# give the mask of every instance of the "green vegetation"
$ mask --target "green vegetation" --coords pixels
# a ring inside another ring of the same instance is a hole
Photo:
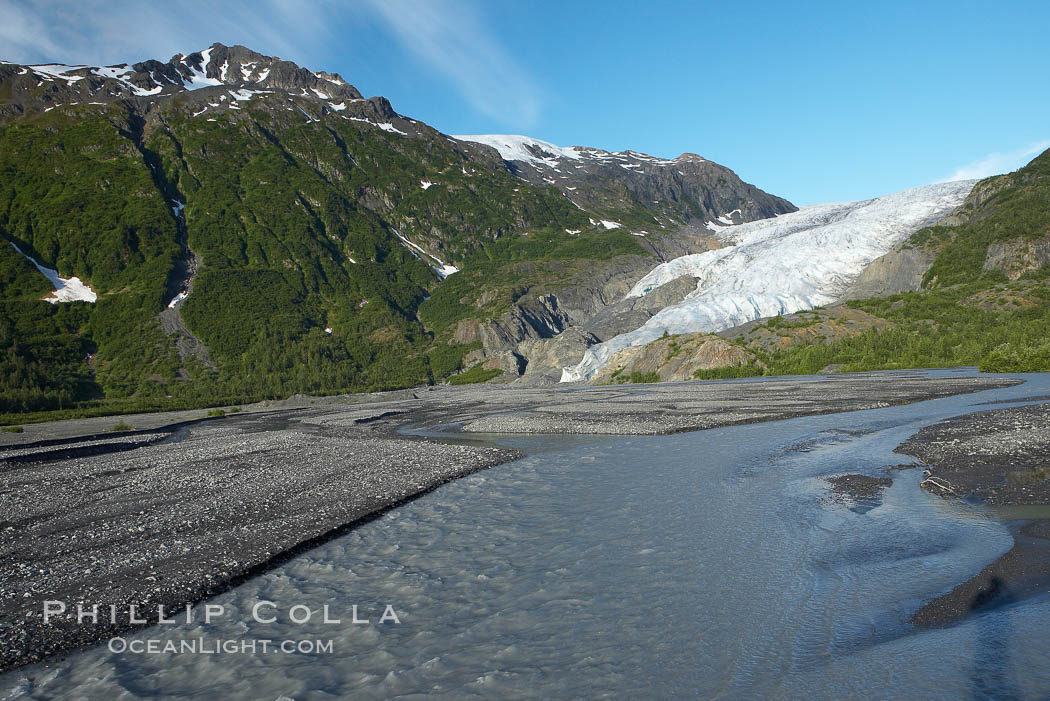
[[[984,271],[989,246],[994,243],[1016,240],[1023,242],[1041,238],[1050,233],[1050,151],[1046,151],[1017,172],[988,179],[978,184],[974,191],[983,193],[978,205],[972,197],[963,212],[971,218],[967,224],[949,227],[941,226],[920,230],[909,240],[912,245],[937,246],[939,252],[933,264],[924,276],[923,285],[928,288],[965,284],[981,279],[1004,281],[1001,271]]]
[[[623,384],[630,383],[634,384],[651,383],[657,383],[661,381],[659,373],[655,371],[645,372],[633,372],[627,375],[622,375],[623,369],[621,368],[616,373],[611,376],[614,380],[616,384]]]
[[[1045,372],[1050,371],[1050,340],[1041,344],[1005,343],[995,348],[983,357],[979,365],[980,370],[984,372]]]
[[[16,425],[14,426],[5,426],[0,429],[0,431],[7,433],[23,433],[25,429],[21,426]]]
[[[732,379],[758,376],[763,374],[763,368],[753,361],[746,365],[730,366],[708,369],[698,369],[693,374],[694,379],[710,380],[717,379]]]
[[[817,373],[829,365],[841,364],[843,371],[972,366],[991,372],[1021,372],[1050,371],[1050,286],[1041,281],[1028,280],[1023,285],[998,283],[985,279],[974,283],[853,302],[849,305],[890,321],[895,325],[883,330],[871,329],[833,341],[798,342],[781,350],[769,351],[744,345],[756,355],[760,365],[697,372],[698,380],[758,374],[780,375]],[[1022,295],[1026,304],[990,307],[975,302],[987,294],[993,299],[1012,286],[1011,294]]]
[[[448,380],[449,384],[456,385],[474,384],[486,382],[503,374],[503,369],[484,369],[480,363],[459,374],[451,376]]]
[[[122,420],[115,424],[109,429],[114,432],[120,432],[129,431],[133,430],[133,427]]]
[[[178,99],[165,104],[146,122],[120,105],[69,107],[0,124],[0,236],[66,277],[76,275],[94,286],[99,302],[53,305],[39,300],[51,291],[46,279],[5,241],[0,246],[0,422],[176,409],[279,398],[295,393],[328,394],[389,389],[438,382],[462,370],[463,357],[478,345],[450,343],[457,321],[496,317],[526,295],[544,293],[591,271],[594,260],[645,253],[628,232],[601,230],[553,187],[531,187],[496,165],[478,161],[442,136],[409,138],[335,116],[307,123],[282,100],[256,100],[214,120],[194,119]],[[206,346],[211,360],[179,353],[176,336],[163,332],[158,316],[181,283],[187,247],[200,258],[200,271],[180,311],[186,325]],[[398,237],[398,233],[463,270],[444,281]],[[185,202],[183,230],[169,203]],[[436,184],[424,192],[418,184],[424,177]],[[647,217],[643,209],[624,216]]]
[[[215,418],[222,417],[226,416],[226,411],[222,409],[215,409],[208,411],[206,416],[210,418],[215,417]]]
[[[813,325],[816,317],[809,317],[806,312],[800,312],[797,319],[793,321],[788,321],[781,315],[779,315],[766,319],[762,325],[771,330],[802,328]]]

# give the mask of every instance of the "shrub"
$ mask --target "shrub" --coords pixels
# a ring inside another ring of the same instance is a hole
[[[484,369],[480,363],[461,373],[450,377],[448,381],[450,385],[459,385],[480,383],[485,382],[503,374],[503,370],[499,369]]]

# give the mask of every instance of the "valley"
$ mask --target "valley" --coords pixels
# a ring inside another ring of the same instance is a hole
[[[182,8],[166,42],[137,41],[137,62],[58,64],[56,46],[19,49],[0,59],[0,675],[0,698],[589,698],[1004,698],[1046,696],[1050,473],[1050,140],[939,173],[1007,137],[1000,116],[962,105],[975,89],[929,73],[909,94],[899,86],[929,55],[883,71],[885,32],[868,62],[820,70],[841,48],[793,62],[821,37],[763,53],[807,8],[747,17],[748,53],[692,47],[718,9],[705,6],[683,53],[665,25],[648,60],[579,40],[545,43],[561,31],[533,5],[513,6],[515,49],[545,72],[541,90],[472,15],[512,16],[511,6],[373,3],[341,9],[340,47],[278,56],[213,41],[181,25],[229,19]],[[251,21],[230,35],[277,52],[330,6],[250,10],[282,19],[271,37]],[[35,31],[29,6],[12,11],[13,35]],[[755,174],[815,204],[747,182]],[[323,56],[352,76],[304,66]]]

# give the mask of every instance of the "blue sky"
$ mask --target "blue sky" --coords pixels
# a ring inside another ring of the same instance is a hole
[[[959,176],[977,177],[1014,169],[1050,145],[1050,3],[1042,2],[723,2],[481,2],[477,0],[230,1],[216,12],[208,2],[157,4],[121,0],[66,2],[0,0],[0,58],[25,62],[125,62],[192,51],[216,42],[239,43],[319,69],[338,72],[367,95],[384,95],[402,112],[449,133],[523,133],[563,145],[583,144],[613,150],[630,148],[665,157],[693,151],[736,170],[745,180],[800,204],[859,199]]]

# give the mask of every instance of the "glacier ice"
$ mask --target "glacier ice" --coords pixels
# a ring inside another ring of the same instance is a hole
[[[719,331],[760,318],[809,309],[835,302],[870,262],[916,231],[941,218],[963,202],[976,181],[968,180],[923,186],[864,201],[806,206],[796,212],[734,226],[716,228],[724,248],[678,258],[661,264],[636,283],[627,297],[640,297],[677,278],[687,275],[697,277],[696,289],[679,303],[664,308],[639,328],[589,348],[578,365],[563,369],[562,382],[584,381],[597,373],[619,349],[650,343],[666,331],[672,334]]]

